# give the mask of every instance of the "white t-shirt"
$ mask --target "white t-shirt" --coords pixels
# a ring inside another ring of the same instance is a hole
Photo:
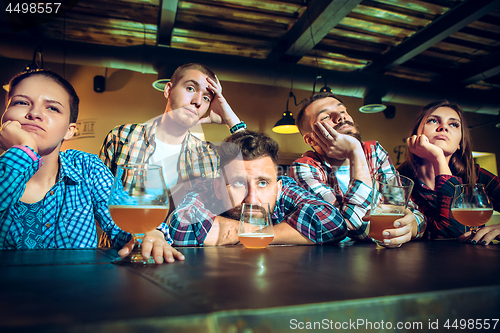
[[[335,175],[338,181],[339,187],[344,195],[347,191],[349,185],[350,179],[350,168],[349,164],[344,166],[340,166],[336,172]]]
[[[177,182],[178,178],[177,166],[182,144],[174,145],[168,144],[161,141],[155,138],[155,144],[156,148],[151,158],[149,163],[159,165],[162,167],[166,185],[169,188],[173,187]]]
[[[347,191],[349,185],[350,179],[350,168],[349,164],[344,166],[339,166],[339,167],[335,174],[336,177],[340,188],[344,195]],[[350,241],[351,239],[350,237],[346,237],[340,242],[342,243]]]

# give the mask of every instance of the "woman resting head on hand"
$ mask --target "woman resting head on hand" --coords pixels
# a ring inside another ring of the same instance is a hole
[[[397,169],[400,173],[414,180],[415,184],[412,194],[412,199],[426,216],[428,220],[426,234],[428,238],[459,238],[475,243],[488,244],[494,239],[500,237],[500,225],[483,227],[470,239],[471,234],[468,229],[453,218],[450,207],[453,199],[455,185],[479,183],[483,184],[495,210],[500,212],[500,178],[474,164],[472,153],[472,142],[463,111],[458,105],[444,101],[438,101],[425,106],[417,116],[410,136],[407,140],[408,147],[406,161]]]
[[[2,117],[0,131],[0,148],[5,151],[0,157],[0,249],[71,248],[86,248],[97,247],[97,242],[95,221],[99,223],[102,229],[111,238],[113,246],[122,248],[119,253],[122,257],[129,253],[133,245],[130,234],[119,229],[110,217],[107,203],[113,180],[113,176],[107,168],[95,155],[75,150],[60,151],[62,143],[74,136],[78,114],[79,97],[69,82],[54,72],[46,70],[37,70],[21,73],[10,80],[6,97],[6,109]],[[144,242],[143,253],[147,258],[152,254],[156,262],[173,262],[175,258],[183,260],[182,254],[171,247],[165,238],[168,233],[168,226],[162,225],[159,229],[145,235],[150,242]]]

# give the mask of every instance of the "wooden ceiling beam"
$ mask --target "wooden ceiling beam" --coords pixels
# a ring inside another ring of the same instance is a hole
[[[466,0],[450,10],[440,17],[388,52],[365,68],[363,71],[370,72],[383,73],[405,62],[446,38],[500,6],[500,0]]]
[[[276,61],[288,59],[298,63],[299,59],[313,49],[329,32],[334,27],[359,4],[363,0],[315,0],[308,6],[306,10],[296,22],[276,45],[273,50],[269,53],[267,59]]]
[[[158,26],[157,37],[157,45],[171,46],[171,43],[178,6],[178,0],[161,0],[160,5],[160,10]]]
[[[487,79],[500,74],[500,50],[493,52],[486,56],[484,56],[475,61],[466,64],[454,70],[455,75],[447,75],[439,78],[439,82],[446,82],[453,84],[460,82],[460,85],[465,86]]]

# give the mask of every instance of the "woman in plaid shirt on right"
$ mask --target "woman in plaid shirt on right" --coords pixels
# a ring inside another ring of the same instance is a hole
[[[500,224],[484,227],[471,237],[471,232],[463,225],[453,218],[450,207],[454,193],[454,186],[462,183],[469,184],[479,183],[484,184],[485,190],[493,204],[494,210],[500,211],[500,178],[474,164],[472,153],[472,142],[465,119],[463,110],[457,105],[444,100],[430,104],[424,107],[417,117],[411,135],[407,140],[408,146],[407,160],[398,168],[400,173],[413,179],[415,184],[412,194],[412,198],[418,205],[420,210],[427,216],[428,222],[426,232],[426,238],[458,238],[466,239],[474,244],[479,243],[487,246],[493,239],[500,239]]]

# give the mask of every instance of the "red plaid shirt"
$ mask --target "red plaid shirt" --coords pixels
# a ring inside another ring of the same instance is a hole
[[[431,189],[416,177],[415,173],[410,168],[399,168],[401,174],[413,179],[415,183],[412,194],[412,199],[427,218],[427,228],[425,232],[425,238],[431,239],[440,238],[457,238],[470,229],[456,221],[451,214],[451,206],[454,193],[454,186],[462,183],[462,178],[450,175],[438,175],[435,179],[435,190]],[[494,211],[500,211],[500,178],[476,165],[476,183],[484,184],[485,190],[493,205]]]
[[[290,171],[291,175],[297,182],[301,186],[322,199],[335,205],[340,211],[345,220],[350,222],[355,228],[354,230],[349,230],[347,236],[359,240],[369,240],[368,229],[368,222],[361,220],[370,208],[372,184],[366,184],[359,180],[355,179],[350,182],[349,187],[346,193],[342,193],[336,175],[339,166],[333,166],[322,156],[312,151],[308,151],[300,158],[293,162]],[[397,173],[388,154],[378,142],[374,141],[368,141],[363,143],[363,147],[371,177],[376,173]],[[417,238],[422,237],[425,229],[426,220],[422,213],[417,210],[415,204],[411,202],[407,206],[414,214],[418,224]]]

